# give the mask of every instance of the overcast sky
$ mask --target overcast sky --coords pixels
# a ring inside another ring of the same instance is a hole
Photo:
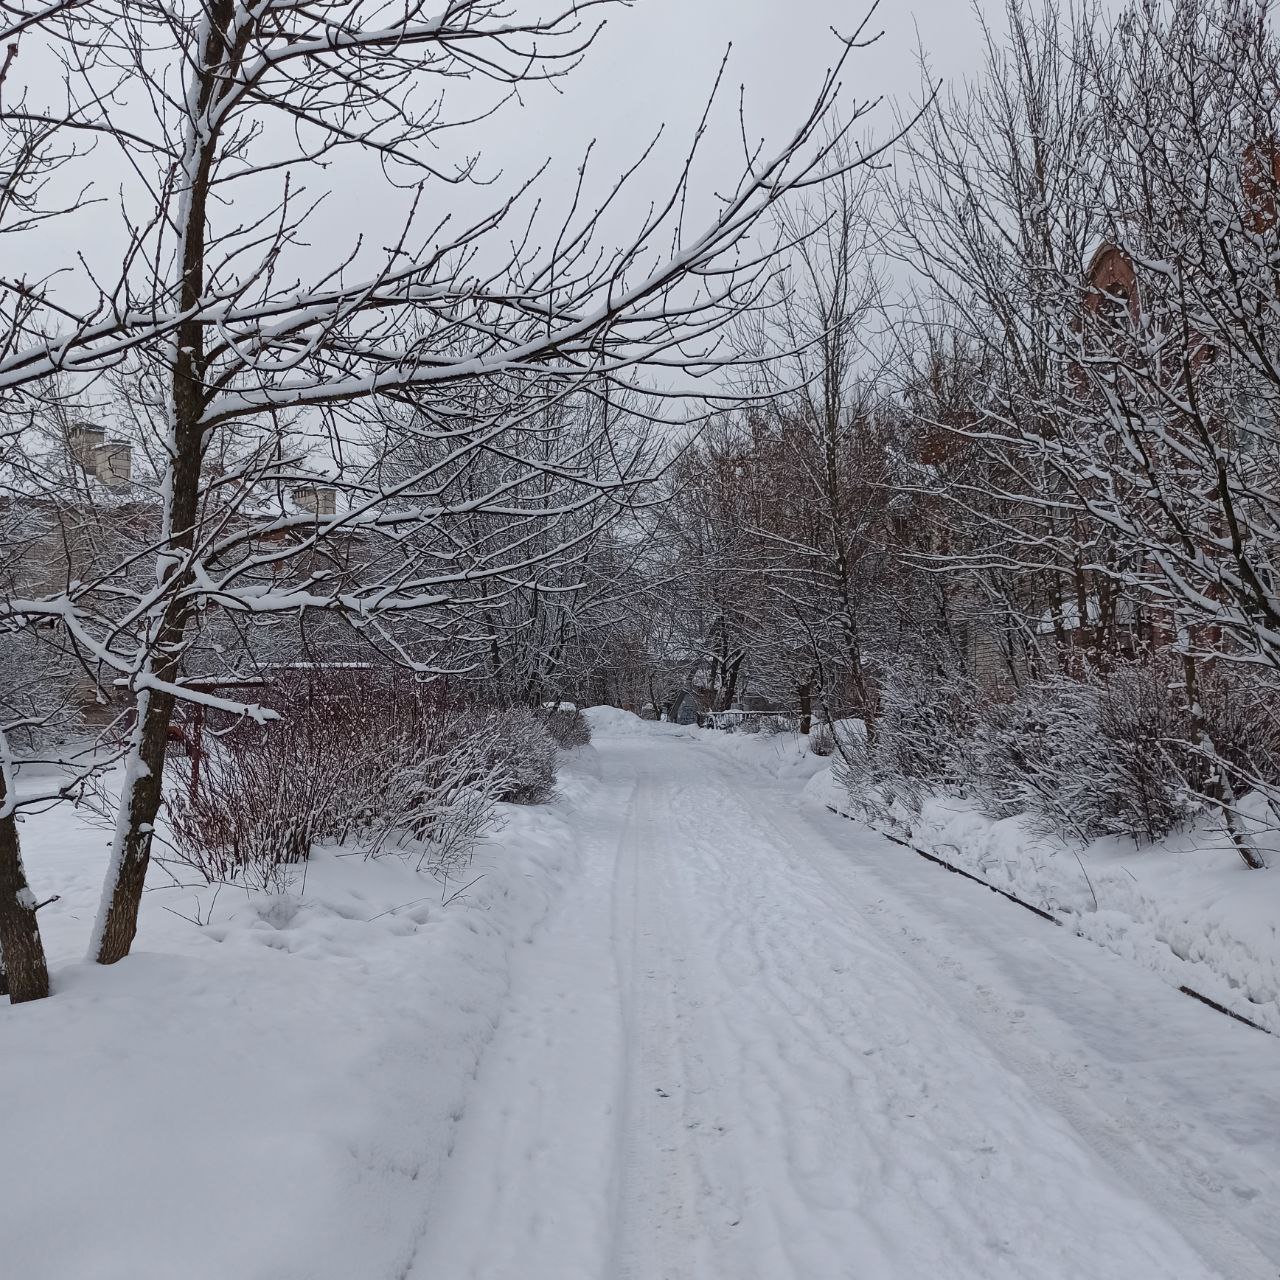
[[[866,0],[640,0],[632,9],[615,13],[575,88],[604,108],[598,118],[603,131],[646,117],[691,120],[726,48],[731,44],[730,80],[746,84],[751,117],[759,125],[792,121],[839,50],[830,29],[851,35],[868,12]],[[937,72],[949,78],[973,69],[980,54],[980,26],[967,0],[883,0],[872,16],[867,33],[884,32],[875,47],[854,57],[847,80],[849,89],[860,97],[912,97],[921,83],[916,51],[923,46]],[[985,0],[990,21],[1000,24],[1003,0]]]
[[[555,90],[543,85],[524,89],[522,106],[512,105],[482,125],[447,136],[444,143],[483,156],[482,173],[503,172],[501,186],[528,175],[552,155],[555,173],[541,191],[551,207],[572,180],[586,146],[595,142],[592,164],[600,189],[642,151],[659,127],[665,125],[664,148],[633,188],[633,199],[665,191],[676,172],[726,51],[730,51],[719,116],[698,172],[697,189],[705,196],[741,171],[736,119],[739,86],[744,91],[747,123],[753,136],[780,140],[795,130],[841,50],[831,28],[850,36],[868,12],[866,0],[637,0],[632,8],[611,10],[605,30],[579,67]],[[854,54],[844,72],[843,110],[847,116],[856,102],[885,98],[858,130],[882,137],[892,134],[895,102],[905,113],[920,97],[923,76],[918,56],[923,49],[934,76],[950,80],[975,72],[982,56],[980,24],[967,0],[882,0],[865,34],[884,33],[872,47]],[[368,203],[358,185],[331,202],[325,216],[331,236],[369,217]],[[451,191],[450,205],[491,207],[493,194]],[[1003,0],[983,0],[986,17],[996,28],[1002,27]]]
[[[625,237],[642,217],[643,205],[669,191],[726,49],[731,51],[717,119],[696,174],[694,190],[709,215],[713,193],[736,180],[742,167],[736,115],[739,85],[744,91],[748,133],[777,142],[790,135],[805,116],[826,71],[841,53],[831,27],[850,36],[868,12],[868,0],[637,0],[633,7],[610,9],[606,29],[558,92],[542,84],[524,88],[522,105],[510,104],[489,121],[442,136],[442,143],[481,157],[480,173],[502,175],[494,188],[473,190],[436,186],[421,213],[431,222],[447,209],[458,219],[494,207],[494,198],[553,157],[553,171],[539,188],[545,210],[563,208],[584,149],[594,140],[595,191],[603,191],[639,154],[664,123],[664,146],[635,184],[610,233]],[[967,0],[882,0],[865,35],[884,32],[871,48],[855,53],[845,68],[842,109],[846,117],[860,101],[887,99],[858,129],[884,139],[893,132],[895,104],[905,112],[920,98],[922,49],[934,75],[950,81],[976,71],[982,55],[980,24]],[[313,176],[315,189],[332,188],[308,239],[324,258],[343,255],[358,236],[371,253],[396,234],[403,202],[377,175],[346,167]],[[70,240],[80,250],[109,257],[119,252],[115,222],[101,205],[84,219],[56,225],[52,245],[40,245],[31,252],[32,272],[58,263]],[[113,186],[130,181],[127,166],[106,150],[91,166]],[[982,0],[987,21],[1002,26],[1003,0]],[[233,207],[223,215],[238,220],[244,211]]]

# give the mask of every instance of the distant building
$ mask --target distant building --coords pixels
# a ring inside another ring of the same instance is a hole
[[[682,725],[695,725],[699,723],[700,715],[700,710],[697,697],[692,689],[686,689],[680,694],[675,702],[671,719],[676,723]]]
[[[295,506],[302,511],[321,517],[333,517],[336,513],[336,490],[331,486],[305,485],[293,488],[290,495]]]
[[[113,492],[127,490],[132,482],[132,448],[127,442],[107,441],[105,429],[88,423],[75,423],[68,432],[68,444],[72,458],[86,474]]]

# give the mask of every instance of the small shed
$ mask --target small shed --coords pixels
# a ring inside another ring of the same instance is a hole
[[[697,698],[692,689],[686,689],[679,695],[674,708],[673,718],[678,725],[695,725],[699,723],[700,714]]]

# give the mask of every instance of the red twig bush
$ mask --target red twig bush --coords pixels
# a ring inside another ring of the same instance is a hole
[[[238,882],[252,888],[283,889],[318,840],[353,845],[373,857],[392,851],[413,859],[419,869],[445,875],[466,862],[483,833],[494,824],[496,802],[542,803],[554,794],[556,744],[533,711],[498,711],[451,702],[439,686],[418,684],[399,672],[371,668],[310,667],[284,670],[272,677],[272,705],[282,718],[262,727],[236,722],[207,733],[198,787],[192,787],[192,759],[175,759],[166,795],[171,855],[212,882]]]

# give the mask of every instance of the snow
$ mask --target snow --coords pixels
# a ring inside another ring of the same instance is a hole
[[[602,734],[612,738],[627,737],[639,737],[651,741],[655,736],[678,737],[689,737],[697,732],[696,728],[681,726],[666,722],[645,722],[633,713],[609,706],[598,706],[582,710],[591,729],[594,741],[595,734]]]
[[[1223,830],[1202,823],[1143,849],[1117,837],[1086,845],[1037,839],[1019,819],[990,820],[961,800],[939,797],[927,803],[913,838],[967,869],[1041,907],[1064,916],[1071,929],[1158,974],[1175,986],[1188,985],[1280,1035],[1280,879],[1273,873],[1247,871]],[[1259,832],[1259,845],[1275,841],[1276,832]],[[1269,861],[1280,866],[1273,850]]]
[[[723,756],[753,766],[780,781],[792,780],[802,783],[829,765],[831,760],[816,756],[810,752],[807,738],[795,733],[725,733],[714,730],[701,730],[702,739],[708,747]]]
[[[23,823],[27,859],[41,896],[64,895],[40,914],[54,972],[55,999],[0,1011],[0,1088],[10,1101],[0,1171],[6,1275],[32,1280],[225,1280],[229,1277],[312,1280],[399,1276],[413,1255],[437,1175],[520,954],[578,865],[579,847],[567,818],[584,783],[571,769],[560,781],[566,798],[546,810],[504,807],[506,830],[480,850],[465,880],[442,887],[391,858],[370,862],[321,850],[308,868],[304,893],[274,897],[167,887],[163,873],[153,874],[134,955],[109,969],[80,963],[99,890],[109,833],[86,827],[68,807]],[[448,905],[441,901],[480,877]]]
[[[455,897],[398,863],[318,853],[301,893],[272,897],[157,887],[146,897],[138,952],[110,970],[80,964],[107,839],[64,808],[23,823],[36,895],[64,895],[42,913],[54,965],[55,999],[0,1011],[0,1087],[11,1102],[0,1163],[0,1222],[7,1273],[27,1280],[188,1278],[267,1280],[1005,1280],[1273,1280],[1280,1265],[1279,1043],[1183,997],[1147,969],[934,867],[816,804],[830,771],[793,736],[717,735],[590,709],[594,745],[566,756],[558,801],[542,809],[512,809]]]
[[[1220,826],[1205,820],[1145,848],[1119,837],[1086,843],[1038,837],[1023,818],[987,818],[970,801],[940,794],[928,800],[909,834],[914,843],[1059,918],[1074,932],[1160,976],[1173,987],[1188,986],[1280,1036],[1280,877],[1244,869],[1238,853]],[[1250,796],[1242,807],[1256,844],[1273,867],[1280,867],[1275,821]],[[805,795],[813,803],[846,812],[849,798],[830,769],[822,769],[806,784]]]

